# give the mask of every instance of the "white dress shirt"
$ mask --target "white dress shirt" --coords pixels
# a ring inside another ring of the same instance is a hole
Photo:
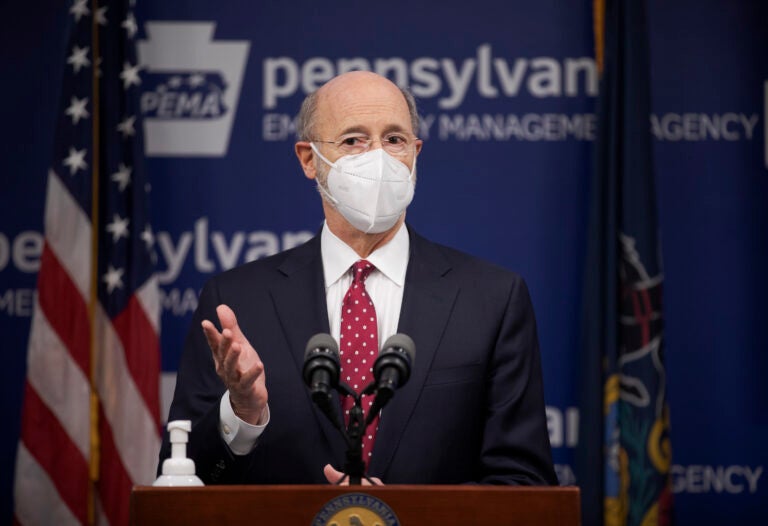
[[[391,336],[396,333],[402,302],[405,278],[409,256],[410,242],[407,229],[403,223],[393,238],[386,244],[378,248],[365,259],[375,267],[366,280],[365,287],[376,309],[379,341],[379,347]],[[341,303],[352,281],[350,269],[355,262],[361,259],[357,253],[340,239],[324,224],[321,234],[321,254],[324,272],[327,309],[331,334],[338,343],[340,336]],[[267,407],[267,422],[262,425],[252,425],[240,419],[232,411],[228,390],[222,397],[220,403],[220,428],[221,436],[235,454],[242,455],[248,454],[254,447],[257,439],[269,423],[269,411]],[[269,364],[265,364],[265,374],[269,374]]]

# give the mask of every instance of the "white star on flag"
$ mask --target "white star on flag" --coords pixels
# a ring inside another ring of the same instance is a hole
[[[136,117],[134,116],[126,117],[126,118],[117,125],[117,131],[123,135],[123,138],[126,138],[135,134],[135,130],[134,126]]]
[[[64,159],[63,164],[70,168],[70,175],[74,175],[79,169],[83,169],[87,168],[87,164],[84,160],[86,153],[87,149],[77,150],[70,146],[68,157]]]
[[[76,0],[74,4],[70,9],[69,12],[73,14],[77,22],[79,22],[82,16],[86,16],[90,14],[87,5],[88,0]]]
[[[117,182],[120,192],[123,192],[131,180],[131,175],[132,169],[126,166],[122,163],[120,163],[118,171],[111,175],[111,180]]]
[[[138,30],[137,26],[136,21],[132,12],[129,12],[125,20],[121,23],[121,27],[125,29],[127,33],[129,38],[133,38]]]
[[[205,80],[204,76],[198,73],[197,73],[190,75],[188,81],[189,86],[193,88],[197,87],[203,84]]]
[[[118,214],[114,214],[112,223],[107,224],[106,231],[112,234],[113,238],[112,239],[113,243],[118,242],[122,237],[129,238],[128,226],[130,221],[129,218],[120,218]]]
[[[107,292],[111,294],[116,288],[122,288],[123,286],[122,277],[124,273],[124,269],[120,268],[116,269],[111,265],[109,265],[107,273],[103,276],[102,280],[107,284]]]
[[[178,76],[173,76],[175,77],[171,77],[168,81],[168,86],[172,88],[179,88],[182,84],[182,78]]]
[[[108,8],[105,6],[98,9],[97,8],[96,15],[96,20],[99,25],[106,26],[107,24],[106,12]]]
[[[86,118],[90,116],[89,112],[86,109],[86,105],[88,101],[88,98],[79,99],[73,96],[71,99],[71,103],[69,107],[65,111],[66,114],[72,117],[72,121],[73,125],[78,123],[81,118]]]
[[[75,44],[73,47],[72,54],[67,58],[67,63],[72,65],[75,73],[78,73],[82,67],[90,66],[91,62],[87,57],[87,54],[89,50],[88,46],[81,48]]]
[[[137,85],[137,86],[141,84],[141,80],[139,76],[140,65],[131,66],[129,62],[125,62],[122,72],[120,73],[120,77],[124,82],[124,89],[128,89],[132,85]]]
[[[141,234],[141,238],[146,244],[149,251],[154,243],[154,236],[152,232],[151,228],[149,224],[147,224],[144,230]]]

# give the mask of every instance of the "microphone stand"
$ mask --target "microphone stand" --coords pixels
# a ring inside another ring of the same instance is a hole
[[[360,485],[364,478],[373,485],[377,485],[365,472],[365,464],[362,457],[362,438],[367,426],[373,418],[364,419],[361,403],[361,396],[344,383],[339,383],[338,388],[342,394],[353,398],[354,404],[350,411],[346,432],[342,427],[338,427],[344,437],[347,447],[344,469],[344,476],[335,484],[340,485],[348,476],[350,485]],[[375,391],[375,383],[371,382],[361,394],[369,394]]]
[[[312,399],[336,429],[340,431],[347,445],[346,458],[343,477],[335,483],[339,485],[349,477],[350,485],[360,485],[364,477],[372,485],[379,485],[366,475],[362,451],[362,439],[367,428],[393,396],[396,389],[408,380],[414,352],[414,343],[408,336],[401,334],[394,335],[385,342],[385,349],[373,365],[374,381],[370,382],[359,395],[346,384],[339,381],[339,362],[337,345],[330,335],[318,334],[311,338],[306,351],[303,372],[304,379],[312,392]],[[332,402],[331,389],[335,389],[342,395],[351,396],[354,402],[350,412],[346,431]],[[376,396],[365,419],[361,403],[361,396],[375,393]]]
[[[354,405],[350,410],[348,426],[344,428],[332,402],[332,394],[326,390],[319,390],[312,393],[312,400],[335,428],[339,430],[343,437],[347,446],[344,476],[334,484],[339,485],[349,478],[350,485],[360,485],[363,478],[373,485],[378,485],[365,472],[365,464],[362,457],[362,438],[366,428],[370,424],[381,409],[381,405],[375,401],[369,413],[368,418],[364,420],[360,397],[364,394],[371,394],[377,391],[375,381],[369,384],[359,395],[346,384],[341,382],[334,386],[340,394],[353,397]]]

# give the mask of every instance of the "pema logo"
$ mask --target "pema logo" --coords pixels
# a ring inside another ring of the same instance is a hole
[[[198,156],[218,157],[226,155],[250,45],[248,41],[214,41],[215,22],[146,22],[147,40],[139,41],[137,49],[140,63],[145,71],[141,102],[145,131],[145,153],[150,156]]]

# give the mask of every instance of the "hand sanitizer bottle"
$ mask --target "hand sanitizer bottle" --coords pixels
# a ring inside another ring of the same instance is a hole
[[[186,457],[186,444],[188,441],[188,433],[191,432],[191,421],[187,420],[176,420],[168,423],[167,428],[170,434],[171,450],[171,457],[164,461],[162,467],[162,475],[154,482],[153,486],[204,486],[203,482],[195,475],[195,468],[194,461]]]

